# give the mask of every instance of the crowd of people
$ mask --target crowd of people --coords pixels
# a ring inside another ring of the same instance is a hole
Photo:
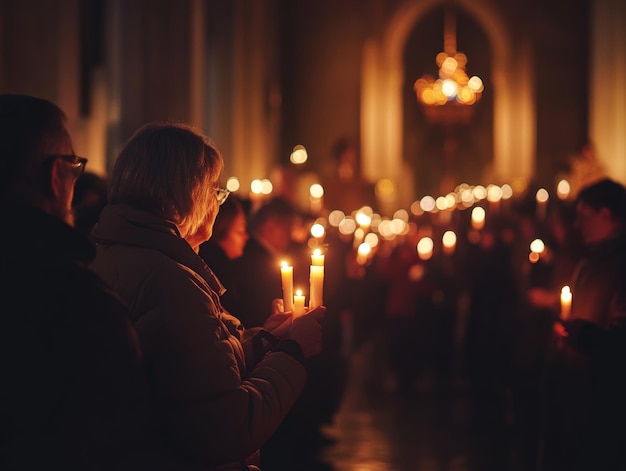
[[[221,470],[307,471],[320,449],[336,440],[322,432],[338,412],[349,373],[349,351],[373,344],[369,385],[409,397],[421,389],[445,394],[464,384],[474,397],[493,402],[507,398],[526,469],[536,471],[625,469],[626,461],[619,452],[626,439],[622,425],[626,419],[624,361],[626,357],[626,188],[604,176],[584,186],[573,200],[553,200],[544,216],[526,198],[488,209],[485,227],[473,228],[467,211],[456,211],[446,219],[430,212],[408,218],[405,231],[379,243],[365,261],[357,259],[354,240],[329,225],[320,246],[326,254],[324,304],[294,318],[284,305],[279,260],[289,259],[299,268],[310,265],[311,244],[302,230],[313,218],[279,195],[259,205],[219,187],[224,158],[210,138],[187,124],[154,121],[139,128],[123,147],[107,180],[85,171],[87,159],[75,155],[63,111],[51,102],[27,95],[0,95],[0,149],[2,202],[12,230],[2,231],[3,296],[8,308],[0,340],[5,381],[0,393],[0,468],[9,469],[61,468],[71,470]],[[426,235],[435,241],[450,229],[458,236],[453,250],[436,243],[428,257],[418,252],[415,245]],[[345,142],[334,150],[342,159],[354,166],[353,147]],[[572,290],[571,307],[563,313],[559,290],[567,284]],[[546,249],[529,259],[529,243],[542,238]],[[295,285],[308,286],[308,270],[295,271]]]

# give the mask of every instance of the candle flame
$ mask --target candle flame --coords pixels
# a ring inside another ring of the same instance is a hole
[[[302,296],[302,290],[298,289],[296,291],[296,296]]]
[[[316,248],[315,250],[314,248],[313,255],[318,256],[322,255],[321,254],[321,250],[318,248]]]

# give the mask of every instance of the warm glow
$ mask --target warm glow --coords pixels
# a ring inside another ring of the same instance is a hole
[[[365,237],[364,242],[370,246],[372,248],[378,246],[379,242],[379,238],[377,234],[370,232]]]
[[[357,213],[355,218],[357,223],[362,227],[369,227],[372,219],[371,216],[362,210],[359,210]]]
[[[502,188],[496,185],[488,185],[487,190],[487,200],[490,202],[495,202],[493,203],[500,201],[502,198],[503,193]]]
[[[342,212],[344,211],[338,210],[334,210],[329,213],[328,218],[329,224],[334,227],[338,227],[341,222],[341,221],[345,219],[345,213]]]
[[[502,194],[502,199],[509,199],[511,198],[513,194],[513,190],[510,184],[505,184],[501,186]]]
[[[252,193],[258,195],[262,193],[262,192],[263,185],[261,181],[262,180],[256,179],[251,182],[250,189]]]
[[[419,258],[423,260],[427,260],[431,258],[434,245],[433,240],[429,237],[424,237],[420,239],[417,245],[417,251]]]
[[[475,229],[480,229],[484,226],[485,218],[485,211],[483,207],[478,206],[472,209],[471,217],[472,227]]]
[[[474,187],[473,192],[475,199],[479,201],[485,199],[487,196],[487,191],[485,187],[481,185],[478,185]]]
[[[378,230],[381,236],[386,239],[389,240],[393,239],[395,236],[394,231],[393,233],[391,221],[387,220],[382,220],[378,227]]]
[[[468,188],[461,190],[461,199],[463,206],[468,207],[469,207],[474,204],[475,200],[475,198],[472,190]]]
[[[310,186],[309,192],[311,197],[316,198],[321,198],[324,194],[324,190],[321,184],[315,183]]]
[[[417,216],[419,216],[423,214],[424,212],[420,205],[420,201],[414,201],[411,205],[410,207],[411,213]]]
[[[545,249],[545,245],[543,241],[540,239],[536,239],[531,242],[530,246],[530,250],[535,253],[539,254],[543,253]]]
[[[311,226],[310,232],[312,236],[316,238],[320,238],[324,236],[325,232],[325,229],[323,225],[318,223],[316,223]]]
[[[436,207],[438,210],[443,211],[447,209],[448,207],[446,198],[443,196],[439,196],[435,201]]]
[[[266,179],[262,179],[264,180],[261,180],[261,191],[264,195],[268,195],[272,193],[273,189],[273,186],[270,180]]]
[[[466,55],[456,50],[456,19],[453,10],[446,9],[444,21],[444,51],[437,54],[435,62],[439,68],[437,79],[427,74],[415,81],[413,88],[419,101],[423,104],[429,106],[440,106],[452,101],[462,105],[471,105],[479,100],[484,89],[483,81],[477,75],[469,78],[465,70],[468,61]]]
[[[409,216],[408,212],[404,209],[400,209],[396,211],[395,211],[393,215],[393,219],[400,219],[406,222],[410,221],[409,220]]]
[[[339,224],[338,228],[339,228],[340,233],[346,235],[353,234],[355,231],[357,226],[355,220],[351,218],[344,218]]]
[[[568,198],[570,194],[571,189],[570,184],[567,180],[563,179],[558,182],[557,187],[556,189],[558,198],[564,200]]]
[[[367,243],[363,242],[358,246],[357,253],[357,263],[361,264],[362,265],[366,263],[368,259],[368,257],[371,251],[371,247]]]
[[[420,201],[420,205],[421,209],[425,212],[431,212],[436,206],[436,201],[432,196],[428,195],[423,197]]]
[[[371,246],[368,244],[364,242],[358,246],[358,253],[361,255],[368,255],[371,251]]]
[[[572,294],[569,286],[566,285],[561,288],[561,319],[566,321],[569,317],[571,312]]]
[[[394,219],[390,221],[390,227],[389,225],[391,232],[395,235],[400,235],[405,234],[408,228],[408,225],[404,220],[400,219]]]
[[[240,188],[240,183],[237,177],[231,177],[227,180],[226,185],[226,187],[229,191],[234,192],[238,191]]]
[[[548,191],[544,188],[541,188],[537,191],[536,196],[536,201],[539,203],[545,203],[549,200],[549,195]]]
[[[376,183],[375,187],[375,191],[378,196],[383,199],[389,198],[395,194],[395,186],[393,182],[389,179],[381,179]]]
[[[455,249],[457,238],[456,234],[453,231],[449,230],[443,233],[442,239],[442,243],[444,248],[444,253],[452,253]]]
[[[290,155],[290,161],[293,163],[298,165],[307,162],[308,156],[306,149],[301,145],[296,145],[293,149]]]
[[[457,198],[454,193],[449,193],[445,198],[446,202],[446,205],[448,209],[454,209],[457,204]]]

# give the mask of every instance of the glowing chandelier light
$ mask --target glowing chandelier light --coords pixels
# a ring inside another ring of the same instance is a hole
[[[466,55],[456,50],[456,22],[455,13],[452,6],[447,6],[444,15],[444,51],[439,53],[436,57],[436,62],[439,68],[439,79],[435,80],[431,75],[425,75],[417,80],[414,85],[414,90],[420,103],[428,107],[435,106],[441,106],[449,104],[464,105],[474,105],[480,98],[484,88],[482,80],[477,76],[468,77],[465,68],[467,61]]]

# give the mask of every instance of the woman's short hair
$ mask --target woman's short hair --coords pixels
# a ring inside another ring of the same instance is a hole
[[[189,225],[189,232],[195,232],[206,220],[207,208],[211,208],[211,199],[215,199],[215,188],[223,167],[223,159],[219,151],[208,137],[187,124],[170,122],[151,122],[139,128],[121,150],[113,168],[109,191],[109,200],[112,204],[121,203],[162,216],[180,225]]]

